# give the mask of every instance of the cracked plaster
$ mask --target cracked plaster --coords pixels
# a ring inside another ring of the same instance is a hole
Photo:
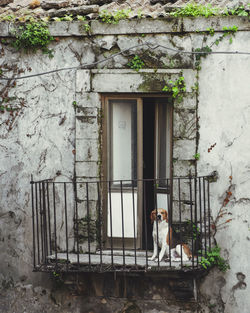
[[[97,175],[96,159],[97,155],[98,123],[93,108],[100,108],[99,92],[137,92],[144,76],[129,70],[81,70],[75,75],[74,71],[63,72],[56,74],[37,77],[31,80],[17,81],[16,88],[11,90],[11,94],[25,99],[25,105],[22,110],[23,114],[16,119],[11,131],[1,124],[0,166],[0,186],[2,193],[0,208],[0,237],[6,239],[1,241],[1,254],[0,259],[3,273],[8,279],[17,281],[25,275],[29,282],[34,282],[37,276],[30,276],[32,264],[31,252],[32,248],[28,243],[32,242],[30,226],[31,211],[30,204],[30,175],[41,178],[51,177],[59,180],[72,179],[74,171],[74,161],[76,156],[80,175],[92,177]],[[228,187],[228,177],[232,175],[234,189],[228,210],[233,220],[217,232],[216,238],[222,249],[223,255],[229,259],[231,270],[224,275],[216,271],[211,272],[200,289],[203,299],[201,304],[205,312],[209,312],[209,303],[218,307],[217,313],[246,313],[250,305],[247,295],[249,291],[249,251],[246,247],[249,236],[249,147],[250,120],[249,99],[249,58],[242,56],[229,56],[211,55],[203,59],[199,79],[200,88],[198,112],[200,129],[199,147],[200,159],[197,163],[198,173],[206,175],[214,170],[218,172],[219,177],[216,183],[211,183],[211,202],[212,214],[215,218]],[[75,42],[73,38],[60,40],[58,45],[52,45],[56,50],[54,59],[50,60],[40,53],[32,55],[17,54],[5,47],[5,62],[16,64],[31,74],[55,68],[67,66],[78,66],[84,57],[79,40]],[[195,171],[195,165],[191,161],[197,144],[192,142],[188,151],[185,139],[181,145],[174,147],[178,159],[175,163],[175,174],[187,175],[189,170]],[[126,30],[126,21],[117,27],[106,28],[93,22],[95,32],[109,33],[106,43],[104,37],[98,40],[101,47],[108,50],[115,44],[112,35]],[[230,49],[245,51],[250,51],[248,31],[236,33],[232,46],[226,39],[218,48],[222,51]],[[176,103],[175,108],[196,109],[196,100],[190,90],[196,80],[196,70],[183,70],[189,93],[186,100],[181,104]],[[164,72],[159,70],[157,74],[165,77],[177,75],[180,71],[171,69]],[[79,144],[85,140],[90,140],[88,145],[74,155],[75,143]],[[197,34],[188,37],[185,42],[190,49],[190,41],[199,42],[194,37],[202,36]],[[91,48],[86,55],[86,62],[92,62],[95,58]],[[150,20],[145,29],[140,27],[140,32],[154,31]],[[75,120],[75,110],[72,104],[73,99],[77,102],[77,117]],[[90,190],[90,199],[95,200],[96,190]],[[92,153],[87,150],[91,142],[95,143]],[[194,27],[196,22],[185,21],[186,25]],[[129,32],[133,33],[136,29],[132,21]],[[78,194],[80,199],[87,199],[83,191]],[[126,40],[120,38],[119,44],[125,47]],[[154,71],[143,70],[144,74],[154,75]],[[1,116],[1,123],[6,120],[7,112]],[[208,148],[215,142],[216,146],[208,153]],[[166,43],[171,40],[166,34]],[[180,40],[176,38],[176,43],[180,46]],[[65,36],[70,35],[61,30]],[[32,71],[27,71],[30,66]]]

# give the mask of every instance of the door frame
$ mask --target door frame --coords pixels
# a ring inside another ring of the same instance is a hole
[[[101,176],[104,181],[108,181],[108,170],[110,162],[109,155],[108,125],[109,123],[109,107],[108,100],[129,100],[133,99],[137,101],[137,175],[138,184],[136,190],[138,195],[143,195],[143,103],[143,98],[165,98],[169,100],[172,98],[168,96],[169,95],[156,93],[147,94],[141,93],[128,94],[120,93],[119,94],[113,93],[104,93],[101,95],[102,111],[103,112],[101,122],[102,123],[101,130],[101,139],[99,144],[101,145],[101,160],[102,164],[101,171]],[[104,184],[102,190],[103,225],[103,236],[105,248],[111,248],[111,243],[107,233],[108,227],[107,222],[108,210],[107,206],[108,200],[108,191],[107,184]],[[142,245],[143,213],[143,196],[137,196],[137,232],[136,245],[137,249],[141,249]],[[173,170],[173,105],[171,106],[170,129],[171,130],[170,137],[170,182],[172,182]],[[123,239],[113,237],[112,241],[112,245],[114,249],[122,246]],[[124,238],[126,249],[134,248],[134,238]],[[170,209],[172,212],[172,189],[171,187],[170,198],[170,202],[171,206]],[[156,178],[156,161],[154,167],[154,174]],[[155,129],[157,126],[155,120]],[[142,134],[140,137],[138,134]]]

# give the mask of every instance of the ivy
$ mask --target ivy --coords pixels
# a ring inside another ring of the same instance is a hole
[[[200,158],[200,153],[195,153],[193,157],[194,157],[194,159],[198,161]]]
[[[141,69],[145,66],[145,64],[138,55],[135,55],[133,59],[127,64],[130,68],[138,72]]]
[[[240,6],[233,9],[228,10],[228,9],[225,10],[223,14],[223,15],[230,16],[228,15],[241,16],[249,16],[249,12],[250,4],[247,4],[248,9],[246,10],[244,6],[242,5],[240,5]]]
[[[176,17],[195,17],[202,16],[207,17],[214,16],[219,14],[219,9],[214,7],[213,8],[211,4],[209,4],[205,6],[194,3],[188,3],[187,5],[183,7],[176,10],[177,11],[170,12],[170,15]]]
[[[131,9],[122,9],[124,10],[119,10],[112,12],[111,12],[107,10],[102,10],[99,14],[99,18],[100,18],[102,22],[109,24],[118,24],[119,21],[123,19],[127,19],[129,16],[130,11],[131,13]]]
[[[16,28],[11,30],[12,35],[14,35],[16,39],[12,42],[12,46],[19,50],[24,49],[26,52],[30,50],[33,51],[37,51],[39,48],[44,53],[49,55],[49,57],[53,57],[52,50],[48,49],[47,47],[50,42],[54,40],[54,39],[50,34],[48,27],[46,23],[41,21],[31,21],[27,23]]]
[[[200,70],[201,68],[200,63],[201,65],[201,59],[202,57],[206,57],[212,50],[209,46],[206,46],[201,48],[197,48],[196,47],[195,52],[199,52],[199,54],[196,54],[195,57],[196,61],[195,62],[195,66],[197,70]]]
[[[222,257],[220,255],[221,248],[217,245],[209,251],[206,256],[202,256],[200,261],[199,262],[199,263],[204,269],[213,268],[211,267],[216,266],[218,267],[220,271],[225,272],[229,269],[230,269],[230,267],[227,261]]]
[[[180,76],[177,80],[173,81],[174,80],[169,80],[163,88],[162,91],[167,92],[169,92],[173,98],[176,98],[178,102],[181,102],[183,98],[183,93],[187,92],[186,91],[186,86],[185,81],[183,76]]]

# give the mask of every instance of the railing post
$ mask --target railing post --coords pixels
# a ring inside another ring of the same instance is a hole
[[[208,237],[209,241],[209,252],[211,249],[211,231],[210,226],[211,228],[210,221],[211,218],[210,213],[211,213],[210,210],[210,182],[208,177],[207,180],[207,190],[208,206],[208,233],[209,239]]]
[[[102,223],[103,217],[101,213],[101,204],[100,187],[100,182],[97,182],[97,188],[98,204],[98,209],[99,231],[98,230],[99,237],[98,235],[99,240],[100,256],[100,268],[102,271],[102,252],[103,254],[102,247]]]
[[[67,272],[68,270],[69,263],[69,259],[68,242],[68,221],[67,204],[67,187],[65,181],[64,183],[64,201],[65,217],[65,228],[66,244],[66,248],[67,264]]]
[[[193,206],[192,201],[193,203],[192,194],[192,179],[190,176],[189,180],[190,188],[190,210],[191,226],[191,230],[192,246],[192,268],[194,268],[194,242],[193,227],[194,223],[193,225]]]
[[[76,178],[74,178],[74,183],[75,199],[75,220],[76,226],[75,224],[76,230],[76,238],[77,254],[77,264],[78,270],[80,266],[79,251],[79,228],[78,211],[78,200],[77,185]]]
[[[182,224],[181,217],[182,219],[181,204],[181,181],[179,177],[178,180],[178,194],[179,210],[179,217],[180,237],[180,241],[182,244]],[[181,257],[181,268],[183,268],[183,260],[182,249],[180,249]]]
[[[146,269],[148,269],[148,246],[147,229],[147,218],[146,201],[146,189],[145,182],[144,180],[142,181],[143,187],[143,213],[144,219],[145,235],[145,240],[146,256]]]
[[[48,243],[47,226],[46,209],[46,205],[45,188],[45,184],[46,183],[42,182],[42,205],[42,209],[44,229],[44,261],[46,265],[48,262],[48,258],[47,260],[48,254]]]
[[[203,201],[204,217],[204,227],[205,243],[205,255],[207,255],[207,232],[206,227],[207,229],[206,220],[206,199],[205,184],[205,179],[203,176]]]
[[[88,253],[89,265],[89,269],[91,269],[91,257],[90,253],[91,255],[90,240],[90,223],[91,219],[89,207],[89,186],[87,181],[86,183],[86,195],[87,211],[87,226],[88,242]]]
[[[32,223],[33,239],[33,266],[35,270],[36,264],[36,253],[35,236],[35,221],[34,204],[34,193],[33,188],[34,186],[33,175],[31,175],[31,182],[30,180],[31,188],[31,196],[32,212]]]
[[[54,219],[54,241],[55,257],[55,267],[56,269],[58,264],[57,253],[57,238],[56,221],[56,209],[55,192],[55,184],[53,181],[53,203]]]
[[[52,241],[51,236],[52,238],[51,231],[51,220],[50,205],[49,189],[49,182],[46,183],[47,189],[47,203],[48,219],[49,235],[49,246],[50,256],[52,253]]]
[[[110,237],[111,251],[111,258],[112,268],[114,267],[114,263],[113,248],[113,239],[112,222],[112,205],[111,188],[111,183],[109,180],[108,185],[109,199],[110,219],[110,231],[111,239]]]
[[[133,220],[134,236],[134,253],[135,261],[135,265],[137,265],[136,247],[136,235],[137,237],[136,231],[135,216],[135,208],[134,193],[134,180],[132,180],[132,196],[133,212]]]
[[[124,233],[124,216],[123,199],[123,191],[122,180],[120,181],[120,185],[121,201],[121,210],[122,226],[122,242],[123,258],[123,267],[125,270],[125,250]]]
[[[38,183],[35,183],[35,201],[36,221],[37,241],[38,260],[36,261],[38,261],[38,265],[40,265],[40,248],[39,231],[39,218],[38,201],[38,190],[37,192]]]

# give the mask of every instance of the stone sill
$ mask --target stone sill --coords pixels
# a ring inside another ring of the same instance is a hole
[[[194,18],[181,18],[167,17],[169,18],[149,19],[144,19],[122,20],[117,24],[106,24],[96,20],[90,21],[89,24],[91,28],[90,33],[91,36],[100,35],[116,35],[141,34],[178,33],[195,33],[205,31],[209,28],[213,28],[217,32],[221,32],[223,27],[231,27],[235,25],[238,27],[238,31],[250,31],[250,25],[248,17],[214,17],[206,18],[202,17]],[[48,25],[52,36],[59,36],[63,37],[76,36],[88,36],[83,25],[89,22],[72,21],[74,22],[61,21],[63,22],[53,22]],[[0,37],[11,37],[10,30],[13,26],[10,22],[0,22]]]

